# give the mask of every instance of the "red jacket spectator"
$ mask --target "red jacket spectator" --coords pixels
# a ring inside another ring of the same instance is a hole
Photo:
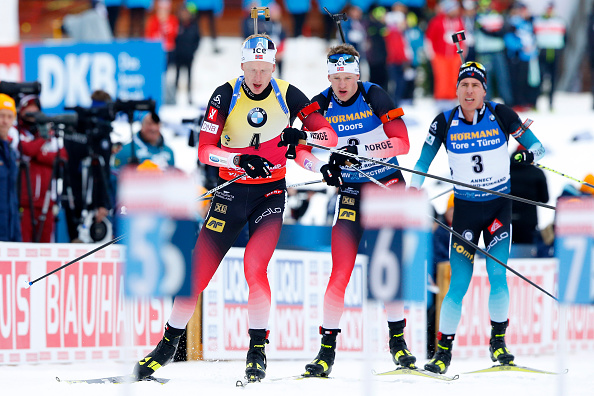
[[[426,50],[429,61],[430,59],[434,77],[434,98],[437,100],[452,100],[456,99],[455,85],[457,79],[460,62],[456,47],[452,39],[452,35],[457,32],[464,29],[463,19],[460,16],[460,6],[457,0],[442,0],[439,5],[440,11],[434,18],[429,21],[426,32],[427,46]]]
[[[168,53],[171,53],[175,48],[175,39],[178,33],[178,28],[179,24],[176,16],[171,14],[171,4],[167,1],[158,1],[156,8],[156,12],[149,17],[145,31],[145,37],[149,39],[162,40],[164,50]]]
[[[21,161],[28,161],[31,189],[31,196],[34,212],[34,218],[38,223],[35,230],[32,229],[29,196],[26,177],[24,173],[21,174],[21,193],[20,204],[23,210],[21,219],[22,237],[23,242],[50,242],[54,226],[54,217],[51,205],[55,202],[50,200],[40,240],[36,240],[38,234],[39,218],[42,212],[45,197],[51,182],[54,161],[58,152],[58,143],[56,138],[46,139],[40,135],[25,113],[40,111],[39,102],[36,96],[30,95],[23,98],[20,103],[18,128],[20,141],[19,145],[21,156]],[[61,148],[59,152],[60,157],[67,159],[66,149]]]

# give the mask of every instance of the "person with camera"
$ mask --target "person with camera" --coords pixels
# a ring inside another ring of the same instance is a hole
[[[206,221],[199,234],[193,256],[193,293],[191,297],[176,298],[162,339],[154,350],[136,364],[134,374],[140,379],[152,375],[156,369],[168,363],[173,357],[182,334],[195,309],[200,294],[207,286],[226,254],[238,237],[245,225],[249,223],[249,237],[244,256],[245,275],[249,289],[248,304],[249,349],[247,353],[245,375],[249,382],[258,381],[266,375],[266,361],[265,346],[268,342],[268,325],[271,303],[271,291],[267,276],[268,265],[280,235],[286,199],[286,185],[285,181],[287,154],[292,157],[287,145],[296,145],[301,140],[334,148],[337,141],[336,134],[326,119],[315,111],[320,107],[310,101],[299,89],[285,81],[274,78],[276,45],[268,35],[256,34],[247,38],[242,45],[241,68],[245,74],[219,86],[211,95],[199,139],[198,157],[201,162],[219,167],[219,184],[242,177],[215,193]],[[298,116],[308,132],[290,127]]]
[[[156,112],[148,112],[142,119],[140,131],[133,137],[133,141],[123,146],[121,150],[117,153],[114,162],[114,167],[117,175],[120,168],[125,165],[130,163],[135,164],[141,163],[145,160],[148,159],[155,163],[162,169],[164,169],[175,164],[174,154],[171,148],[165,144],[164,139],[160,131],[161,124],[160,119]]]
[[[44,136],[31,113],[37,113],[41,111],[41,106],[38,95],[24,95],[19,103],[17,127],[19,134],[19,149],[21,156],[21,161],[27,161],[29,168],[29,181],[25,172],[21,174],[21,194],[20,198],[22,238],[23,242],[51,242],[54,229],[54,218],[55,214],[51,208],[55,201],[50,186],[53,176],[55,161],[57,156],[67,160],[67,154],[64,148],[59,149],[57,137],[48,135]],[[35,224],[31,222],[31,205],[33,209],[33,216]],[[32,187],[29,195],[28,183]]]
[[[11,148],[9,132],[13,125],[16,117],[16,110],[15,101],[9,96],[2,93],[0,96],[0,241],[17,242],[21,242],[21,229],[19,217],[19,208],[17,186],[18,168],[15,151]]]
[[[90,227],[102,224],[108,215],[114,201],[114,188],[110,179],[110,166],[112,146],[110,135],[112,129],[111,121],[107,115],[107,108],[112,102],[111,96],[103,90],[95,90],[91,96],[92,103],[89,109],[78,109],[78,123],[75,133],[65,133],[64,138],[64,145],[69,155],[68,169],[74,200],[74,209],[66,208],[69,238],[73,242],[93,242],[103,232],[91,232]],[[90,234],[84,232],[87,227]]]

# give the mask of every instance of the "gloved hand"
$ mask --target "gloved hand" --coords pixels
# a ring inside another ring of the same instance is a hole
[[[361,164],[359,160],[353,157],[346,156],[346,155],[335,152],[330,155],[329,163],[333,165],[346,166],[346,161],[350,162],[350,164],[355,165],[359,165]],[[351,145],[347,145],[339,149],[354,154],[358,154],[358,150],[356,146]]]
[[[247,175],[252,178],[262,177],[265,178],[271,176],[271,171],[268,167],[273,167],[273,164],[265,158],[255,155],[244,154],[239,156],[238,166],[244,169]]]
[[[337,187],[342,186],[343,182],[341,175],[341,169],[336,165],[330,164],[326,164],[321,167],[320,173],[321,172],[324,180],[329,186],[333,186]]]
[[[306,132],[292,127],[287,127],[281,132],[280,139],[278,143],[277,147],[292,145],[298,145],[300,140],[306,140],[307,136]]]
[[[528,164],[532,164],[534,161],[534,155],[531,151],[527,150],[522,150],[514,154],[513,160],[515,163]]]

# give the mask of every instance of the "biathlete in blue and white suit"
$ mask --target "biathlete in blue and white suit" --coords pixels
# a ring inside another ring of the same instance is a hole
[[[374,84],[359,81],[359,54],[351,45],[343,44],[330,49],[327,62],[330,87],[312,99],[312,103],[317,102],[321,111],[338,135],[338,146],[351,153],[385,160],[397,165],[396,156],[409,153],[408,131],[402,118],[402,109],[396,109],[389,95],[380,87]],[[332,258],[332,271],[324,297],[323,320],[320,332],[322,336],[320,352],[312,362],[306,365],[305,376],[326,376],[331,372],[335,357],[336,337],[340,331],[339,326],[344,307],[345,291],[353,270],[358,248],[363,232],[360,220],[360,193],[363,185],[371,181],[345,165],[346,160],[354,164],[358,161],[341,154],[332,154],[328,164],[312,155],[310,147],[298,146],[296,160],[299,165],[314,172],[321,172],[327,184],[339,187],[339,192],[332,230],[331,248]],[[416,359],[409,351],[403,336],[405,324],[403,303],[386,303],[390,334],[390,350],[395,363],[407,367],[414,367]],[[362,163],[360,168],[363,172],[387,185],[405,185],[400,171],[367,161]]]
[[[443,143],[447,151],[451,176],[453,180],[490,190],[510,194],[510,163],[508,151],[508,142],[510,134],[527,149],[517,153],[513,160],[520,163],[530,164],[543,157],[545,149],[533,133],[523,125],[518,115],[507,105],[484,101],[487,88],[485,67],[478,62],[467,62],[461,66],[457,83],[457,95],[460,105],[439,115],[432,122],[419,159],[414,169],[425,173]],[[452,227],[466,239],[477,244],[481,233],[488,252],[504,263],[508,261],[511,239],[511,200],[492,194],[454,185],[454,213]],[[438,373],[445,373],[450,365],[452,344],[461,315],[463,297],[467,291],[472,277],[475,249],[458,238],[452,236],[450,245],[451,283],[441,307],[437,349],[432,359],[425,365],[425,369]],[[505,333],[508,325],[509,293],[506,278],[506,269],[488,257],[486,267],[490,283],[489,308],[491,323],[490,353],[492,360],[504,364],[513,364],[514,357],[505,345]],[[421,188],[425,177],[414,174],[411,180],[411,188]]]

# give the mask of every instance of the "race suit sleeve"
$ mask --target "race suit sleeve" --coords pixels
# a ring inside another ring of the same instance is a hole
[[[530,129],[522,129],[522,122],[518,114],[511,108],[503,104],[498,104],[494,110],[501,121],[505,130],[521,144],[534,154],[534,162],[535,162],[543,158],[545,154],[545,150],[542,144]]]
[[[376,158],[387,158],[407,154],[410,148],[407,127],[401,117],[397,117],[383,124],[384,133],[386,134],[387,139],[373,144],[363,144],[357,145],[358,154],[369,157]],[[378,86],[373,85],[368,89],[367,97],[374,112],[380,119],[390,111],[394,109],[394,104],[392,100],[385,90]]]
[[[418,161],[415,165],[414,170],[427,173],[432,162],[445,138],[445,132],[447,121],[443,113],[440,113],[433,121],[430,128],[422,148],[421,154]],[[410,188],[420,189],[425,179],[425,176],[413,174],[411,178]]]

